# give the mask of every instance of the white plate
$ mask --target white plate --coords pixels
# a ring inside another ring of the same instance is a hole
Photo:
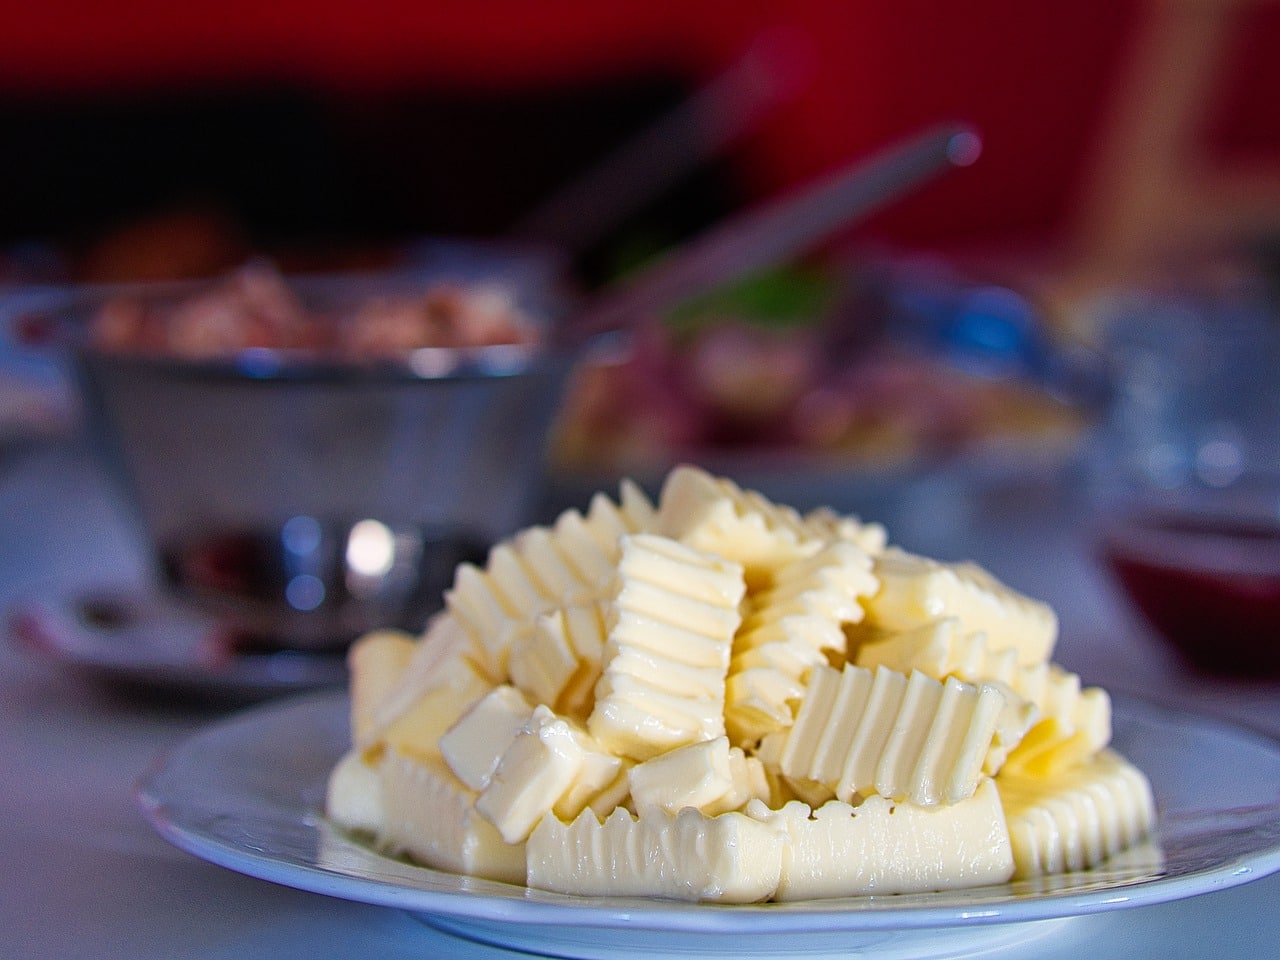
[[[1224,724],[1118,698],[1115,711],[1115,746],[1148,773],[1157,797],[1160,841],[1135,850],[1099,869],[1040,880],[942,893],[737,906],[698,904],[635,898],[577,898],[433,871],[379,855],[326,824],[320,814],[328,770],[347,745],[347,699],[338,691],[261,706],[213,724],[163,759],[142,781],[138,794],[147,817],[164,838],[195,855],[245,874],[316,893],[408,910],[432,925],[480,942],[561,957],[616,958],[647,956],[846,956],[869,949],[878,957],[953,955],[1048,936],[1076,916],[1179,899],[1229,887],[1280,870],[1280,742]]]

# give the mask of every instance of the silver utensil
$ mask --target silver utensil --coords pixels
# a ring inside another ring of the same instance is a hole
[[[944,125],[927,130],[717,225],[610,288],[581,310],[577,320],[567,328],[571,336],[584,339],[618,329],[736,277],[786,261],[807,252],[841,230],[850,227],[947,170],[972,164],[981,152],[981,139],[975,131],[964,125]]]

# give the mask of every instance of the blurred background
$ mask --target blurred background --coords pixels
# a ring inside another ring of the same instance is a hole
[[[224,277],[250,262],[292,275],[410,269],[426,264],[440,238],[524,250],[574,303],[722,220],[939,122],[966,122],[982,135],[983,154],[831,239],[817,255],[777,267],[638,323],[626,351],[592,359],[575,372],[548,442],[550,489],[542,517],[629,473],[652,486],[673,461],[692,458],[804,508],[821,502],[888,520],[911,547],[953,551],[910,497],[923,488],[954,512],[957,469],[991,478],[1076,467],[1083,448],[1104,450],[1107,481],[1128,470],[1133,485],[1227,487],[1256,468],[1276,475],[1276,418],[1264,402],[1226,411],[1206,392],[1246,367],[1252,397],[1269,397],[1274,369],[1274,301],[1280,250],[1280,4],[1242,0],[1079,0],[1069,3],[795,0],[782,4],[477,0],[466,4],[292,2],[199,4],[52,2],[7,9],[0,44],[0,293],[11,322],[38,291],[125,282]],[[84,409],[60,362],[12,321],[0,360],[0,424],[6,449],[75,430]],[[1261,341],[1235,337],[1227,368],[1204,362],[1219,334],[1166,336],[1121,294],[1184,295],[1189,289],[1261,324]],[[1190,388],[1183,373],[1216,370]]]
[[[1049,264],[1068,257],[1105,261],[1167,247],[1274,228],[1280,75],[1273,58],[1280,20],[1274,5],[1233,0],[1105,0],[1029,5],[1000,0],[941,10],[933,4],[800,0],[787,4],[616,3],[604,5],[558,0],[536,5],[488,0],[467,4],[235,3],[186,6],[138,1],[110,6],[63,0],[7,10],[0,46],[0,117],[5,132],[0,230],[9,282],[51,276],[102,279],[208,274],[264,249],[299,267],[374,262],[425,235],[503,236],[526,229],[582,247],[584,276],[593,281],[647,249],[671,242],[747,200],[764,197],[939,119],[965,119],[983,132],[984,162],[888,210],[859,233],[899,247]],[[672,128],[665,153],[651,154],[653,193],[597,236],[530,218],[557,190],[746,58],[750,58],[700,129]]]
[[[1231,0],[1105,0],[1029,5],[1003,0],[941,10],[931,3],[829,2],[711,4],[657,2],[433,5],[306,3],[195,5],[136,2],[110,6],[64,0],[8,10],[0,43],[0,183],[0,283],[205,277],[265,254],[290,271],[377,266],[410,256],[420,237],[520,238],[549,243],[568,257],[574,280],[593,287],[750,201],[770,196],[937,120],[967,120],[984,136],[983,162],[928,187],[862,225],[851,240],[900,252],[941,254],[1034,293],[1054,323],[1085,324],[1076,309],[1100,285],[1167,267],[1174,258],[1226,253],[1270,266],[1280,202],[1279,69],[1268,54],[1280,37],[1280,13],[1273,4]],[[582,180],[625,147],[631,157],[594,185]]]

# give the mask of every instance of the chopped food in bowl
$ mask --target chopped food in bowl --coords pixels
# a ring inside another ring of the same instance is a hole
[[[367,280],[368,291],[356,302],[307,303],[292,282],[266,264],[250,264],[212,284],[189,289],[171,298],[158,298],[151,289],[113,294],[92,314],[87,337],[94,350],[198,361],[231,358],[246,350],[296,351],[332,360],[354,362],[403,359],[415,350],[427,348],[470,349],[504,345],[536,345],[542,337],[540,323],[517,302],[514,292],[497,283],[463,285],[449,278],[398,282],[395,289],[383,289],[385,281]],[[358,289],[359,280],[347,281]]]

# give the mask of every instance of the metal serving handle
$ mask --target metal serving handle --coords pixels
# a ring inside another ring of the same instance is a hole
[[[981,140],[975,131],[965,125],[944,125],[929,129],[721,223],[616,284],[586,304],[565,332],[578,344],[604,333],[621,330],[638,320],[743,274],[787,261],[806,252],[840,230],[844,230],[949,169],[971,165],[981,153]]]

